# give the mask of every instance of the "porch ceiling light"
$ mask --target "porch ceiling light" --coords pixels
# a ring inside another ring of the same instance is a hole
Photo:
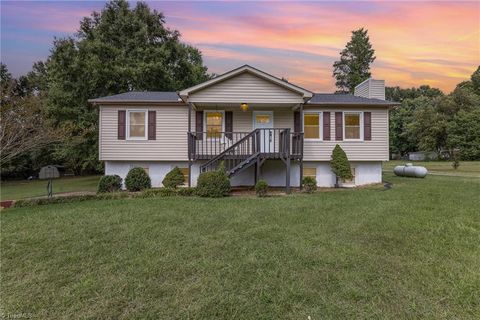
[[[243,112],[246,112],[249,108],[248,104],[246,103],[241,103],[240,108]]]

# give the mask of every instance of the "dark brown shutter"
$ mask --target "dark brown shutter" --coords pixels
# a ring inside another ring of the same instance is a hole
[[[197,140],[202,140],[203,138],[203,133],[202,135],[203,129],[203,111],[196,111],[196,134]]]
[[[335,138],[338,142],[339,141],[343,140],[343,113],[341,112],[335,112]]]
[[[148,140],[156,140],[156,111],[148,111]]]
[[[126,111],[124,110],[118,110],[118,139],[121,140],[125,140],[126,138]]]
[[[297,132],[302,132],[301,124],[300,113],[299,111],[295,111],[294,114],[294,132],[299,133]]]
[[[330,132],[330,123],[331,121],[330,116],[330,112],[323,112],[323,140],[327,140],[327,141],[331,139]]]
[[[372,139],[371,132],[371,112],[364,112],[364,140],[370,140]]]
[[[225,136],[229,139],[233,139],[233,133],[232,135],[233,129],[233,112],[231,111],[225,111]]]

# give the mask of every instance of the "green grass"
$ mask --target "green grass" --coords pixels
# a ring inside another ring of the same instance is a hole
[[[387,174],[386,179],[394,184],[392,189],[367,188],[265,198],[233,197],[220,199],[174,198],[127,199],[52,205],[2,210],[1,217],[2,304],[4,314],[27,314],[39,319],[82,319],[87,318],[118,319],[305,319],[309,316],[313,319],[478,319],[480,315],[480,179],[459,177],[429,176],[425,179],[399,178]]]
[[[2,200],[15,200],[33,197],[46,196],[47,192],[46,186],[48,181],[46,180],[34,180],[30,181],[24,180],[16,181],[1,182],[1,188],[0,192]],[[79,177],[67,177],[53,180],[53,194],[70,192],[89,191],[96,191],[100,177],[101,176],[83,176]]]
[[[392,161],[384,162],[383,166],[384,170],[389,170],[387,171],[393,172],[393,168],[398,165],[403,165],[406,163],[412,163],[415,165],[423,166],[427,168],[430,173],[437,174],[446,175],[478,177],[480,178],[480,161],[460,161],[460,167],[455,170],[452,166],[452,161],[416,161],[398,160]]]

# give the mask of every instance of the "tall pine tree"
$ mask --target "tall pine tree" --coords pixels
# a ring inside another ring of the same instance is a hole
[[[370,42],[367,29],[361,28],[360,29],[352,31],[352,38],[346,45],[345,49],[341,50],[340,60],[335,62],[333,65],[334,68],[333,75],[336,79],[336,85],[340,93],[353,93],[355,86],[367,79],[371,76],[370,69],[370,65],[375,61],[374,50]]]

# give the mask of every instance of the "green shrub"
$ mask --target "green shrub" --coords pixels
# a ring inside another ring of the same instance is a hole
[[[100,193],[113,192],[120,191],[122,186],[122,179],[120,176],[116,175],[104,175],[106,176],[102,176],[99,182],[97,192]]]
[[[65,196],[49,198],[45,198],[29,199],[19,200],[15,202],[14,207],[30,207],[34,206],[51,204],[68,203],[85,201],[90,200],[107,200],[124,198],[129,197],[128,193],[122,192],[115,192],[111,193],[104,193],[95,195],[91,194],[83,195],[77,195]]]
[[[257,196],[259,197],[263,197],[267,196],[268,188],[268,183],[264,180],[260,180],[256,183],[255,187],[255,191]]]
[[[337,178],[337,185],[338,183],[338,179],[347,180],[352,179],[353,177],[348,159],[346,154],[342,148],[337,144],[334,149],[331,156],[331,162],[330,162],[332,170],[335,174]]]
[[[113,193],[108,193],[98,194],[96,197],[96,199],[103,200],[113,200],[117,199],[128,198],[129,196],[130,195],[126,192],[111,192]]]
[[[309,193],[313,193],[316,191],[317,187],[317,182],[315,178],[311,177],[304,177],[302,181],[303,188],[304,192]]]
[[[176,190],[178,195],[181,196],[192,196],[196,195],[196,188],[190,187],[186,188],[179,188]]]
[[[159,197],[182,196],[191,196],[195,195],[195,188],[176,188],[178,189],[162,187],[164,188],[146,189],[142,191],[143,192],[138,193],[133,196],[135,198],[146,198]]]
[[[164,188],[146,189],[139,193],[133,196],[136,198],[143,198],[162,197],[175,196],[176,194],[176,190],[172,188],[168,188],[162,187]]]
[[[163,186],[169,188],[176,188],[184,183],[185,179],[185,177],[181,171],[176,165],[165,177],[162,182]]]
[[[146,189],[151,188],[151,180],[150,178],[144,169],[139,167],[135,167],[130,170],[127,175],[125,180],[125,184],[128,191],[140,191]]]
[[[221,197],[229,195],[231,187],[229,178],[226,174],[223,164],[215,171],[201,173],[197,181],[197,185],[196,189],[199,196],[204,197]]]

